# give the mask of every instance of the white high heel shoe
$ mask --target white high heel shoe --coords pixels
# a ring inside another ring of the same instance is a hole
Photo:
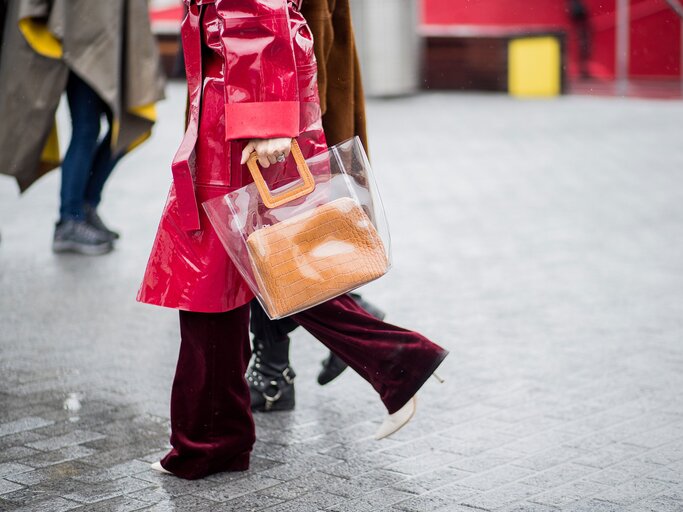
[[[376,432],[374,437],[377,441],[383,439],[395,433],[408,423],[414,416],[416,411],[417,399],[416,394],[399,410],[385,418],[382,424]],[[435,372],[431,375],[440,383],[442,384],[446,381]]]
[[[376,432],[374,437],[377,441],[383,439],[395,433],[409,422],[415,414],[416,410],[417,399],[414,395],[403,407],[394,413],[387,416],[384,420],[382,424]]]
[[[159,461],[155,462],[150,465],[152,469],[158,472],[165,474],[172,474],[172,473],[164,468],[163,467]]]

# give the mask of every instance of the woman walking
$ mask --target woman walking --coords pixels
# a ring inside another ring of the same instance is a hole
[[[171,442],[173,449],[154,468],[193,480],[215,472],[246,470],[255,438],[249,389],[244,377],[250,354],[249,331],[249,301],[254,297],[230,260],[199,204],[247,184],[251,179],[244,163],[254,150],[271,184],[296,175],[295,166],[286,160],[294,137],[306,158],[327,149],[322,128],[311,33],[295,2],[284,0],[184,0],[190,9],[181,27],[190,97],[188,128],[172,165],[174,179],[137,300],[180,310],[181,347],[171,397]],[[294,320],[314,335],[374,387],[389,412],[376,437],[386,437],[405,424],[415,414],[415,394],[448,353],[417,333],[387,324],[369,315],[347,294],[293,316]]]
[[[104,224],[97,212],[105,183],[119,159],[148,137],[155,122],[154,104],[163,97],[164,80],[155,40],[150,27],[147,2],[138,0],[8,0],[0,33],[0,145],[0,171],[15,176],[22,192],[48,171],[60,165],[60,159],[55,116],[62,94],[66,92],[72,123],[71,140],[62,164],[59,217],[53,237],[53,251],[98,255],[109,252],[119,235]],[[106,117],[108,128],[100,138],[101,118]]]

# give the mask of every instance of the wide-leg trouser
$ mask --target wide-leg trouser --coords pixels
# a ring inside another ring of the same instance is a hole
[[[163,467],[181,478],[194,479],[218,472],[247,470],[249,466],[249,455],[255,440],[255,429],[250,407],[250,395],[245,376],[251,353],[249,334],[249,304],[227,312],[217,314],[180,311],[180,323],[181,345],[171,395],[171,444],[173,448],[161,461]]]
[[[375,389],[390,414],[397,411],[410,400],[446,357],[448,352],[417,332],[407,330],[379,320],[366,311],[349,295],[344,295],[293,316],[295,321],[325,345],[351,367]]]
[[[253,421],[250,410],[250,394],[245,378],[250,352],[248,333],[249,304],[228,312],[211,314],[181,311],[181,347],[171,398],[172,451],[162,460],[163,467],[183,478],[199,478],[215,472],[247,469],[250,452],[255,441]],[[397,411],[415,394],[447,355],[447,351],[418,333],[388,324],[368,314],[349,295],[344,295],[291,317],[336,354],[373,386],[390,414]]]

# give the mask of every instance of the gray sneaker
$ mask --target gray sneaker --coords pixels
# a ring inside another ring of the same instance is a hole
[[[57,253],[66,252],[73,252],[86,255],[100,255],[108,253],[113,249],[113,245],[106,235],[96,229],[85,221],[73,220],[60,221],[56,226],[54,236],[52,250]]]
[[[99,216],[96,209],[88,206],[85,207],[86,218],[86,222],[99,231],[106,234],[109,241],[118,240],[120,237],[119,233],[108,228]]]

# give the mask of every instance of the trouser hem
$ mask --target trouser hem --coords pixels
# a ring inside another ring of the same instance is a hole
[[[383,399],[383,402],[387,409],[389,414],[393,414],[403,407],[421,388],[441,364],[449,352],[443,348],[430,365],[426,367],[424,372],[420,377],[409,386],[401,386],[400,390],[394,395]]]

